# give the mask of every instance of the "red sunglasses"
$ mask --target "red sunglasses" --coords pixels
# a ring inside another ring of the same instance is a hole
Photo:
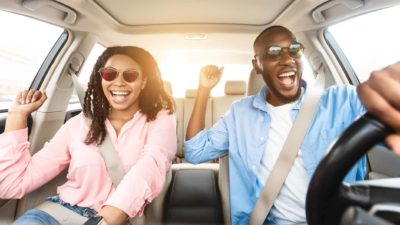
[[[117,78],[117,77],[120,72],[116,69],[112,67],[103,67],[99,69],[99,73],[104,80],[109,82],[112,81]],[[128,69],[123,71],[122,72],[123,78],[126,82],[131,83],[135,81],[136,81],[139,76],[139,71],[138,71],[134,69]]]

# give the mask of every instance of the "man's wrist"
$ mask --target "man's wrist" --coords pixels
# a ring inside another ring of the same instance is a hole
[[[208,97],[211,91],[211,88],[203,87],[200,86],[198,89],[198,95],[201,96],[206,96]]]

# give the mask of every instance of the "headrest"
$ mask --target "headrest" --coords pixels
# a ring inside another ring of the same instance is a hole
[[[247,96],[254,95],[265,85],[265,83],[263,79],[261,74],[256,74],[255,70],[253,68],[250,73],[246,94]]]
[[[168,81],[163,81],[164,90],[170,95],[172,95],[172,86],[170,82]]]
[[[187,89],[185,95],[186,98],[195,98],[197,95],[197,89]]]
[[[225,86],[225,90],[224,90],[226,95],[244,95],[246,92],[246,85],[245,81],[239,80],[232,80],[230,81],[226,81]]]

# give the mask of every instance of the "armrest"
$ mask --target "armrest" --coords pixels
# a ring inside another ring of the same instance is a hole
[[[219,193],[214,172],[210,170],[195,170],[189,169],[187,170],[182,170],[176,171],[175,175],[173,178],[167,198],[165,206],[166,206],[164,217],[165,223],[184,224],[222,224],[222,212]]]

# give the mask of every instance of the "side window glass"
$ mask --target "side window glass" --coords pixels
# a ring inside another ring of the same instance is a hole
[[[82,85],[83,83],[85,90],[88,82],[94,66],[98,58],[105,49],[105,47],[97,43],[96,43],[92,49],[88,57],[83,66],[78,79],[79,80]]]
[[[0,40],[0,66],[3,70],[0,74],[0,110],[6,110],[14,99],[16,94],[21,90],[28,89],[44,60],[64,30],[62,28],[46,23],[27,17],[0,10],[0,26],[2,29]]]
[[[393,7],[384,9],[356,17],[334,25],[328,28],[328,31],[340,47],[355,73],[359,81],[362,82],[368,79],[371,71],[376,70],[399,60],[400,45],[398,43],[400,39],[400,32],[397,28],[400,20],[400,6]]]

